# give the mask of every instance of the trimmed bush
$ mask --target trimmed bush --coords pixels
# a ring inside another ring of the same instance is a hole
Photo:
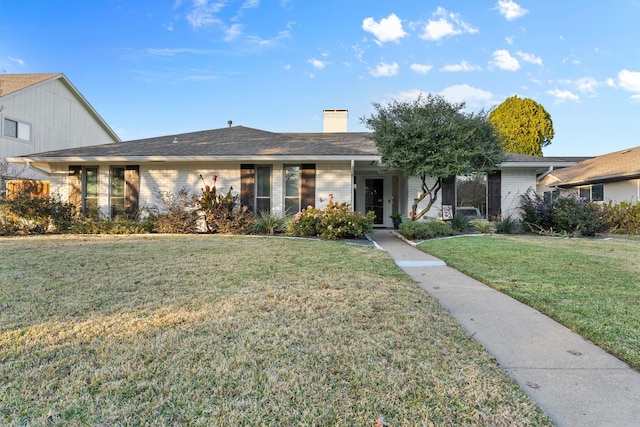
[[[35,197],[26,189],[13,197],[0,200],[0,234],[35,234],[67,232],[72,226],[76,218],[76,210],[74,206],[51,197]]]
[[[340,204],[333,201],[333,197],[330,195],[330,200],[326,208],[322,210],[311,207],[297,213],[289,224],[289,233],[296,236],[317,236],[326,239],[330,239],[359,238],[372,231],[375,216],[374,212],[368,212],[366,216],[351,210],[350,205],[343,203]]]
[[[450,224],[436,220],[431,221],[407,221],[400,224],[400,233],[406,238],[410,240],[423,240],[438,237],[442,237],[454,235],[455,233]]]

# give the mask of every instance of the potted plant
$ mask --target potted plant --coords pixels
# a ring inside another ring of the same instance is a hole
[[[402,215],[400,214],[392,214],[394,215],[390,215],[390,217],[393,221],[394,230],[395,229],[399,229],[399,227],[402,221]]]

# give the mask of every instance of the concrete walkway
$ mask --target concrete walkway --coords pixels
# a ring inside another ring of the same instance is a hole
[[[621,361],[539,312],[447,266],[440,260],[424,253],[400,238],[392,230],[376,230],[369,237],[390,255],[403,270],[431,295],[496,359],[499,364],[520,386],[531,399],[559,426],[602,427],[606,426],[623,427],[640,426],[640,374]]]

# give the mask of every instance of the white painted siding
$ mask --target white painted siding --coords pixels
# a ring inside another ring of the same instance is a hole
[[[501,212],[503,218],[509,217],[518,218],[522,215],[519,208],[521,203],[520,196],[525,195],[529,190],[536,191],[536,169],[528,168],[507,168],[502,170],[501,179]]]
[[[25,141],[4,137],[4,132],[0,132],[0,159],[47,151],[116,142],[111,135],[74,94],[60,79],[47,81],[2,97],[3,110],[0,114],[0,126],[4,126],[4,118],[31,124],[31,141]],[[47,177],[28,173],[21,176],[42,179],[47,179]],[[20,166],[13,165],[14,169],[21,169]]]
[[[406,208],[405,212],[410,212],[414,199],[422,193],[421,185],[423,185],[419,177],[412,177],[408,179],[408,195]],[[424,219],[442,218],[442,195],[440,190],[437,195],[437,200],[431,208],[423,218]],[[422,200],[418,206],[417,212],[419,212],[427,206],[429,201],[429,196]],[[427,178],[427,185],[430,187],[435,184],[435,179],[431,178]],[[403,210],[402,206],[400,210]]]
[[[241,186],[240,163],[146,163],[140,165],[139,209],[162,208],[162,194],[170,193],[176,195],[182,188],[199,196],[206,185],[213,186],[213,176],[217,175],[216,186],[219,192],[226,194],[232,186],[234,195],[240,192]],[[351,170],[349,161],[340,163],[316,163],[316,207],[325,208],[329,200],[329,194],[333,194],[335,202],[351,204]],[[282,214],[284,210],[284,163],[273,163],[272,168],[272,214]],[[69,165],[60,165],[51,176],[51,194],[63,200],[68,200],[68,173]],[[99,203],[101,212],[106,215],[109,211],[109,196],[110,165],[102,163],[99,167]],[[205,182],[200,178],[201,174]]]
[[[623,201],[634,202],[638,202],[640,195],[640,179],[634,179],[625,181],[608,183],[604,185],[604,197],[605,201],[614,203],[615,204]]]
[[[322,163],[316,165],[316,207],[322,209],[329,203],[329,194],[333,195],[333,200],[338,203],[346,203],[353,207],[353,188],[352,184],[353,180],[350,161],[340,163]]]

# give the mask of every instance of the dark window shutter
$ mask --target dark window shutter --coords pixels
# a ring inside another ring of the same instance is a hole
[[[125,214],[130,217],[135,217],[137,214],[139,206],[139,166],[135,165],[125,166]]]
[[[489,173],[487,179],[487,212],[489,220],[499,220],[501,216],[501,170],[497,170]]]
[[[448,205],[452,207],[452,214],[456,215],[455,214],[456,206],[456,194],[455,192],[456,177],[444,178],[442,180],[441,192],[442,196],[442,205]]]
[[[301,173],[301,185],[300,189],[301,193],[301,198],[300,202],[302,211],[309,206],[315,207],[315,191],[316,185],[315,181],[316,177],[316,173],[315,164],[302,164],[300,169]]]
[[[70,172],[68,180],[69,185],[68,196],[68,200],[69,204],[74,205],[78,210],[82,209],[82,166],[70,166],[69,169]]]
[[[241,189],[240,191],[241,205],[247,207],[248,211],[253,212],[255,211],[255,166],[252,164],[241,164]]]

